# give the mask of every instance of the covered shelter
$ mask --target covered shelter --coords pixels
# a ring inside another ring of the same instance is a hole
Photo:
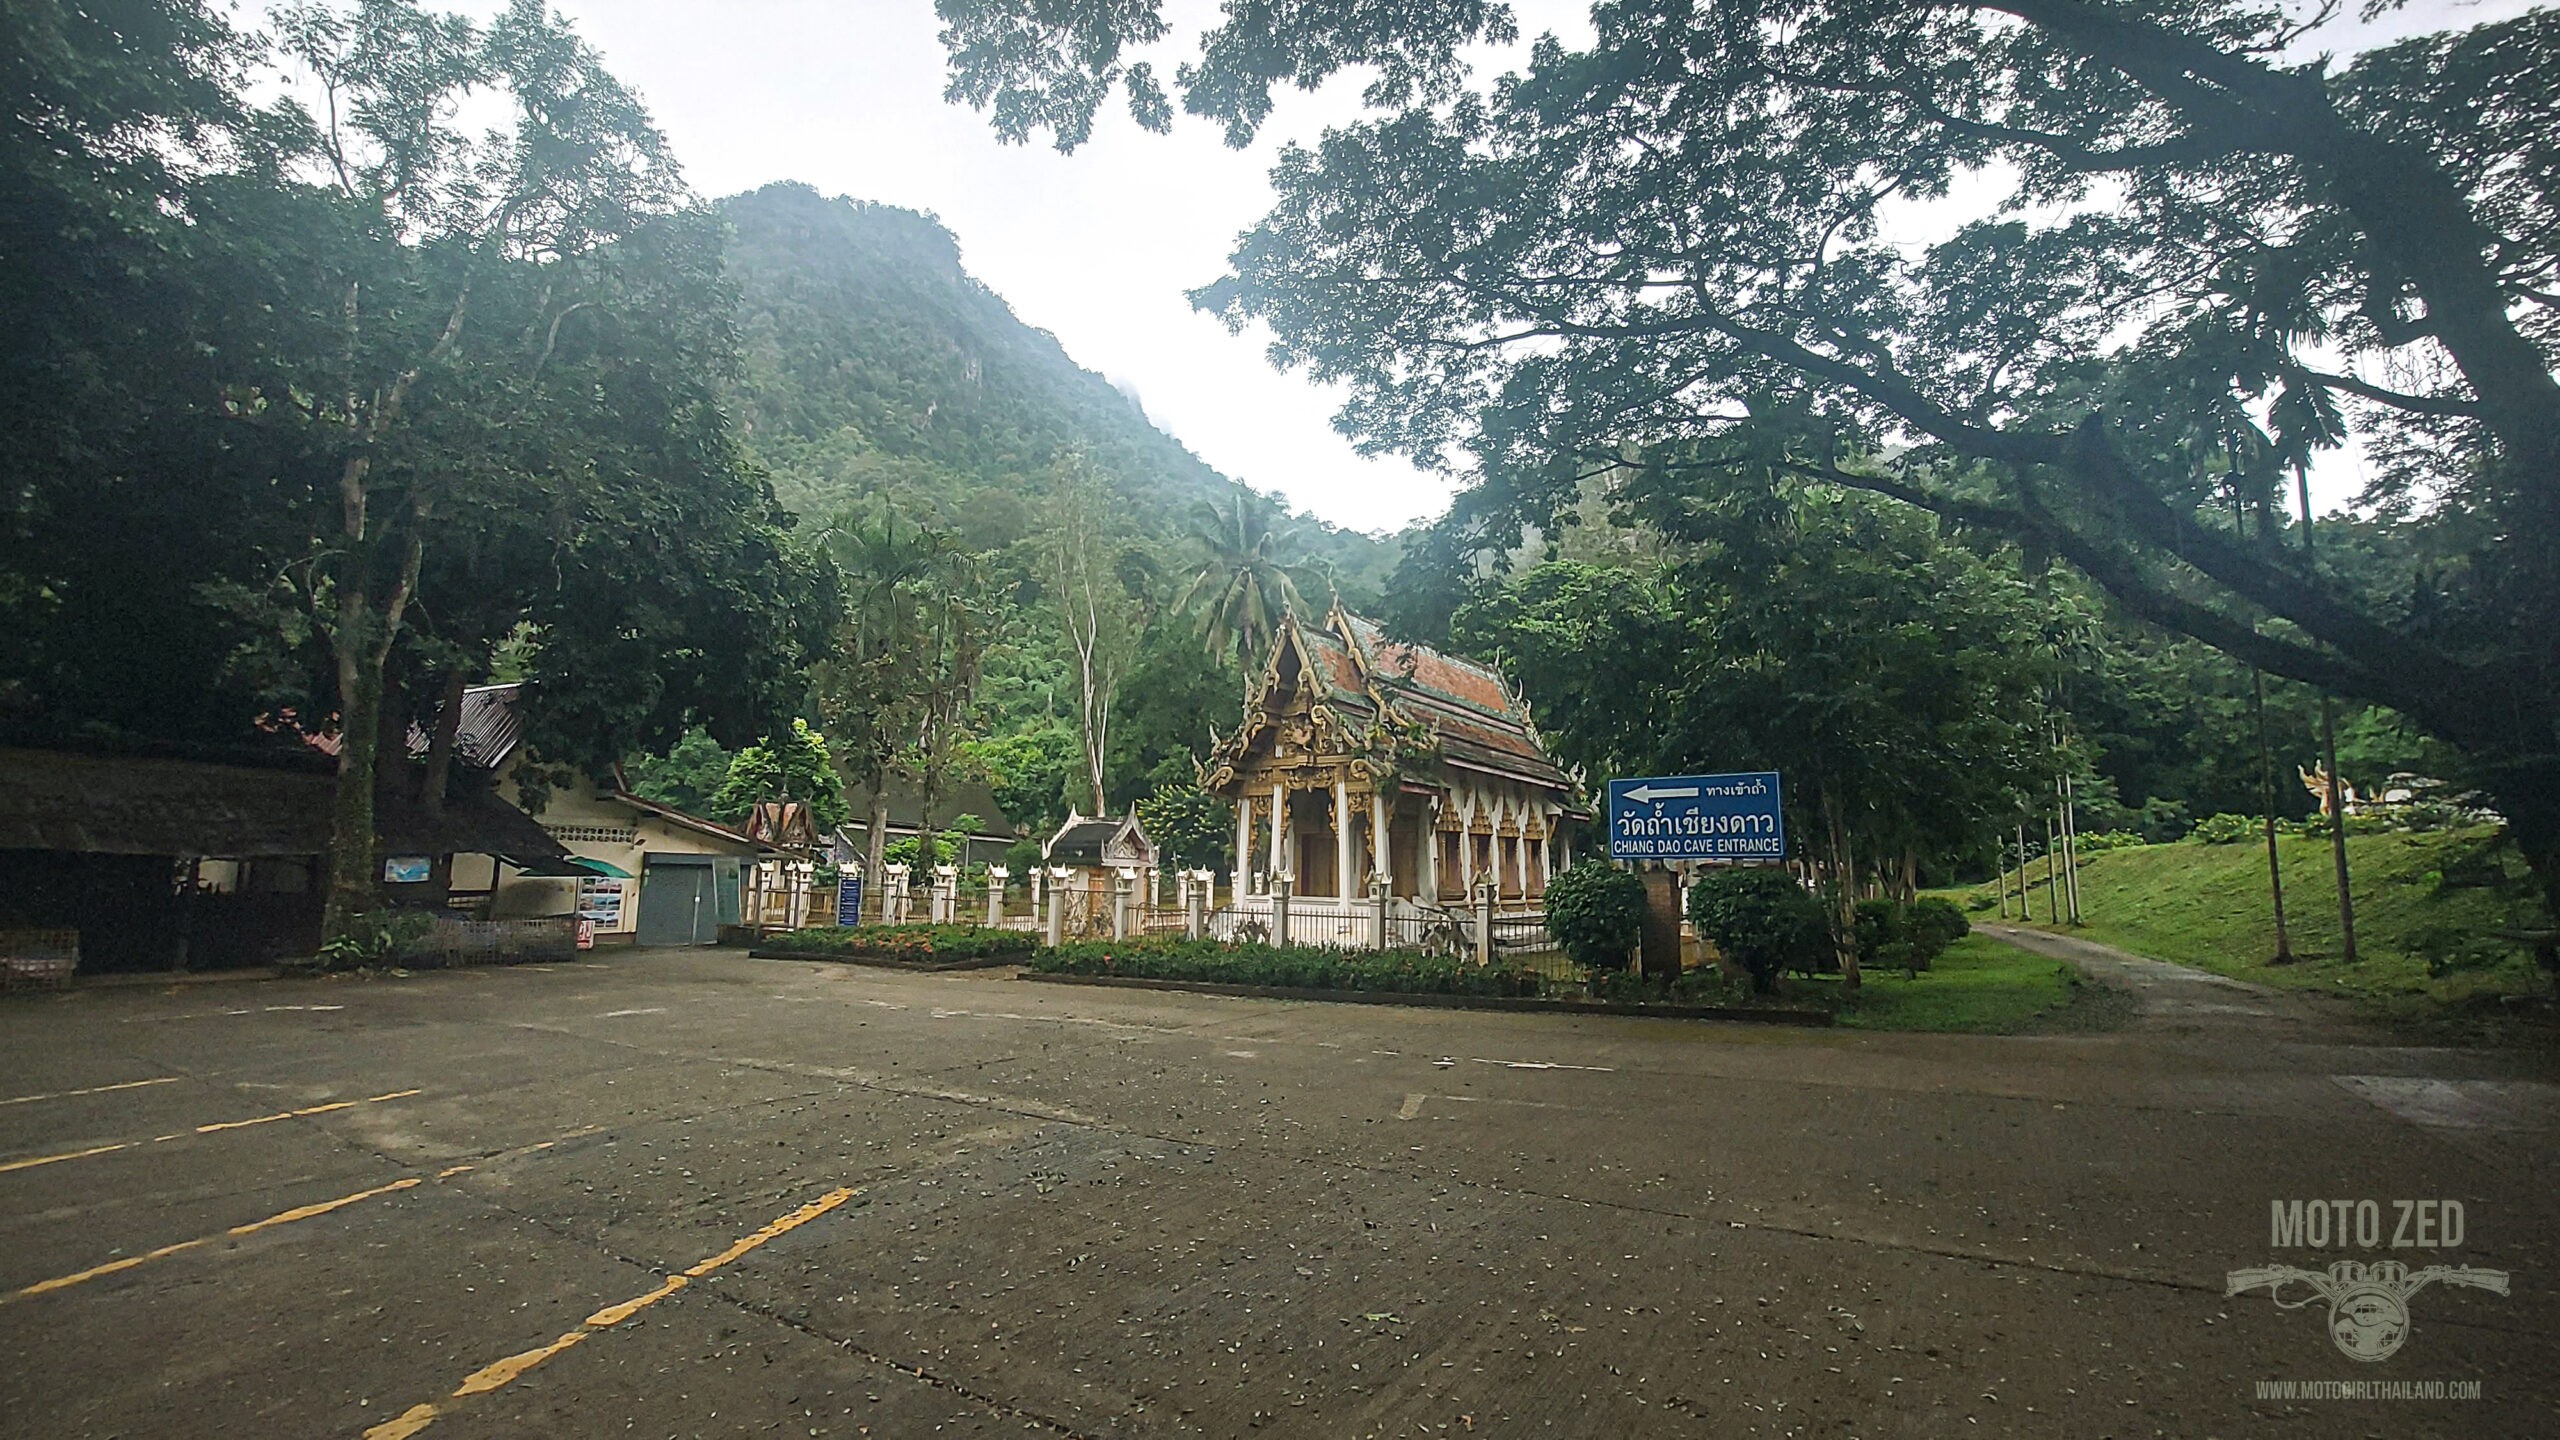
[[[332,762],[307,750],[211,757],[0,747],[0,929],[77,929],[82,969],[221,968],[308,954],[317,946],[336,778]],[[486,788],[470,788],[432,813],[394,784],[376,793],[376,829],[386,898],[398,904],[410,888],[425,893],[429,863],[468,852],[496,856],[525,871],[567,871],[569,852],[530,818]]]

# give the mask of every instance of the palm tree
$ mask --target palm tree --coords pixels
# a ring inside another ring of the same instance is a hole
[[[886,782],[892,772],[913,776],[921,786],[925,831],[956,746],[963,739],[991,628],[979,563],[952,535],[898,520],[884,505],[874,516],[849,516],[827,532],[842,586],[844,611],[830,652],[811,671],[821,727],[848,786],[870,792],[865,879],[874,894],[879,889],[886,835]]]
[[[1177,612],[1197,614],[1196,627],[1210,655],[1221,660],[1233,657],[1243,668],[1249,690],[1254,670],[1275,641],[1283,616],[1305,606],[1292,571],[1306,568],[1299,552],[1302,531],[1276,517],[1271,506],[1240,488],[1228,508],[1203,499],[1192,510],[1192,530],[1206,557],[1176,605]]]

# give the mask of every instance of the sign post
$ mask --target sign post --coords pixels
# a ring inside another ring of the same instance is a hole
[[[1611,780],[1607,797],[1608,853],[1612,859],[1670,861],[1782,861],[1786,855],[1780,779],[1776,771],[1731,774]]]
[[[859,870],[847,868],[839,872],[836,906],[836,923],[838,927],[851,927],[858,924],[861,912],[863,877]]]

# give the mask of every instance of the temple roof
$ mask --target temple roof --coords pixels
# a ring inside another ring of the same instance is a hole
[[[1254,699],[1257,708],[1299,682],[1314,686],[1313,702],[1327,710],[1347,734],[1372,736],[1375,750],[1385,731],[1411,732],[1444,763],[1569,793],[1575,787],[1541,745],[1525,707],[1491,666],[1389,638],[1378,623],[1349,613],[1337,602],[1319,622],[1290,616]],[[1243,759],[1257,727],[1249,721],[1217,749],[1209,768],[1227,770]]]

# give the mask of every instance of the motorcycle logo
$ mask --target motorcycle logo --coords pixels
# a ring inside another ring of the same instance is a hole
[[[2429,1284],[2438,1283],[2489,1290],[2501,1296],[2509,1295],[2509,1275],[2503,1271],[2463,1266],[2432,1265],[2413,1270],[2396,1261],[2364,1262],[2342,1260],[2331,1263],[2324,1272],[2281,1265],[2228,1272],[2226,1297],[2264,1286],[2280,1309],[2302,1308],[2318,1300],[2328,1305],[2330,1336],[2342,1353],[2359,1362],[2380,1362],[2400,1350],[2411,1328],[2408,1298]],[[2283,1290],[2295,1284],[2307,1285],[2312,1293],[2289,1303]]]

